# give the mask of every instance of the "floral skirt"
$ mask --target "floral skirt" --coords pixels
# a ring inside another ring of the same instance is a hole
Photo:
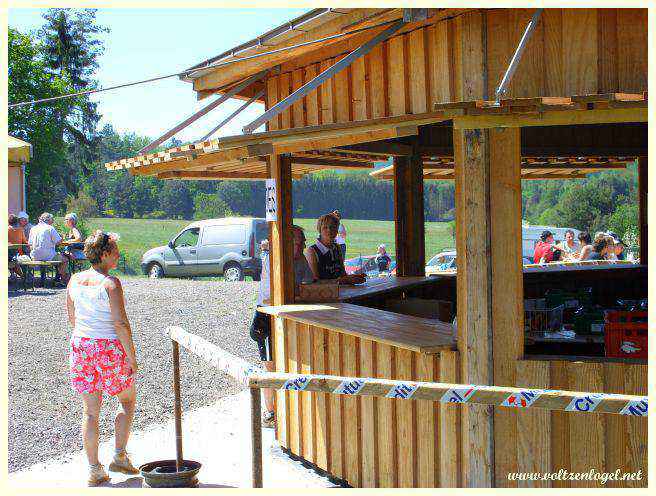
[[[105,392],[113,396],[132,386],[134,379],[132,371],[127,361],[127,357],[123,347],[118,339],[97,339],[75,336],[71,340],[71,349],[69,359],[71,384],[74,390],[80,393],[92,394],[98,392]]]

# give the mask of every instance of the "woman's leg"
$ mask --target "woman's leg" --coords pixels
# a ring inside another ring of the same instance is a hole
[[[136,398],[136,391],[134,385],[133,385],[128,388],[117,395],[119,401],[119,405],[115,420],[115,447],[117,451],[125,449],[127,445],[134,414]]]
[[[83,420],[82,424],[83,442],[84,447],[87,458],[90,465],[95,465],[99,463],[98,458],[99,426],[99,415],[102,402],[102,392],[97,392],[89,394],[82,393],[83,403]]]

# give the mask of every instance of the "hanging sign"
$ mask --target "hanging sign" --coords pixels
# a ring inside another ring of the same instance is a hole
[[[266,179],[266,194],[265,203],[266,217],[266,221],[277,221],[277,212],[276,189],[276,184],[275,179]]]

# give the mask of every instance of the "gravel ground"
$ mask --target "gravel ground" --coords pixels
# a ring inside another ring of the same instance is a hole
[[[65,289],[37,289],[36,293],[9,292],[9,338],[9,412],[9,471],[13,472],[52,457],[82,448],[80,429],[82,402],[70,388],[68,373],[68,342],[71,330],[65,318]],[[143,278],[123,278],[127,310],[132,327],[139,365],[137,385],[137,406],[133,430],[172,417],[173,408],[171,344],[162,332],[168,325],[178,325],[253,363],[259,362],[256,344],[247,335],[255,304],[258,283],[246,282],[232,283],[175,279],[152,280]],[[181,351],[181,385],[184,411],[209,404],[240,389],[234,382],[184,351]],[[100,429],[101,441],[113,436],[113,419],[116,401],[108,397],[101,414]]]

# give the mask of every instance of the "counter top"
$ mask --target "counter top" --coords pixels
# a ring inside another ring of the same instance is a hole
[[[452,334],[451,325],[440,321],[398,314],[382,310],[345,303],[305,304],[259,307],[259,311],[294,321],[359,337],[421,353],[432,354],[444,350],[456,350],[456,344]]]
[[[416,276],[400,277],[392,276],[390,277],[371,278],[361,285],[340,285],[339,292],[339,301],[347,301],[364,297],[368,297],[387,292],[400,289],[408,289],[426,284],[435,283],[436,277],[426,277]]]

